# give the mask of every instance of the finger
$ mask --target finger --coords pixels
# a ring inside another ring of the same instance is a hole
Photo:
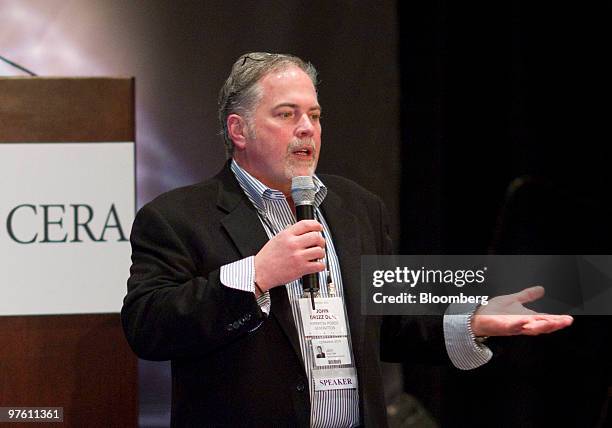
[[[302,248],[307,248],[314,247],[325,248],[325,240],[319,232],[308,232],[304,234],[297,237],[296,238],[298,246]]]
[[[551,333],[566,327],[572,324],[573,318],[569,316],[549,316],[545,318],[533,319],[525,324],[523,327],[523,334],[528,335],[535,335]]]
[[[518,300],[522,304],[534,301],[544,296],[545,291],[543,286],[535,286],[534,287],[530,287],[523,290],[517,293],[510,295]]]
[[[534,315],[534,319],[541,320],[548,320],[554,322],[559,322],[571,324],[573,321],[573,317],[568,315],[553,315],[549,314],[537,313],[538,314]]]
[[[309,262],[305,265],[304,274],[317,273],[323,271],[325,268],[325,264],[321,262],[317,261],[313,261]]]
[[[309,261],[317,260],[322,259],[325,257],[325,252],[322,248],[318,247],[311,247],[313,248],[308,248],[300,252],[300,256],[303,257],[304,260]]]
[[[532,336],[552,333],[568,326],[565,324],[559,323],[543,320],[537,320],[529,323],[524,326],[521,334],[526,335]]]
[[[295,235],[302,235],[309,232],[319,232],[324,230],[321,224],[315,220],[302,220],[287,228]]]
[[[521,334],[529,336],[536,336],[536,335],[548,333],[552,331],[552,323],[544,320],[536,320],[528,322],[524,325]]]

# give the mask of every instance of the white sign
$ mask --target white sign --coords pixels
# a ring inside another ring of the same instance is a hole
[[[119,312],[126,292],[126,282],[129,275],[130,253],[129,235],[135,212],[135,185],[134,142],[116,143],[46,143],[0,144],[0,315],[99,313]]]
[[[343,389],[356,389],[358,386],[355,368],[339,368],[335,369],[313,370],[312,374],[313,376],[315,387],[315,391],[325,391]]]

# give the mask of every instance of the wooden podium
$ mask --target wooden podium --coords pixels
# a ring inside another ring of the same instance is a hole
[[[119,313],[108,314],[0,316],[0,407],[63,407],[63,426],[88,427],[123,427],[138,426],[137,359],[129,348],[122,332]],[[107,142],[135,142],[134,80],[114,78],[18,78],[0,78],[0,143]],[[11,260],[1,260],[2,265]],[[0,287],[11,287],[3,283]]]

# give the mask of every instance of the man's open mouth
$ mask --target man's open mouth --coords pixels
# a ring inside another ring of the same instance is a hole
[[[300,148],[296,150],[295,149],[292,153],[299,156],[309,157],[313,154],[313,150],[309,148],[303,147],[305,148]]]

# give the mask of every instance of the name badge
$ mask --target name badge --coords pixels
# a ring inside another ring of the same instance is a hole
[[[312,370],[315,386],[315,391],[325,391],[343,389],[357,389],[357,378],[355,368],[340,368],[338,369],[334,369]]]
[[[314,356],[315,367],[330,365],[346,365],[351,364],[351,359],[347,337],[343,337],[339,338],[319,339],[312,339],[311,343]]]
[[[346,322],[341,298],[337,297],[319,298],[315,298],[315,310],[312,309],[310,298],[303,298],[299,299],[300,310],[305,336],[347,336]]]

